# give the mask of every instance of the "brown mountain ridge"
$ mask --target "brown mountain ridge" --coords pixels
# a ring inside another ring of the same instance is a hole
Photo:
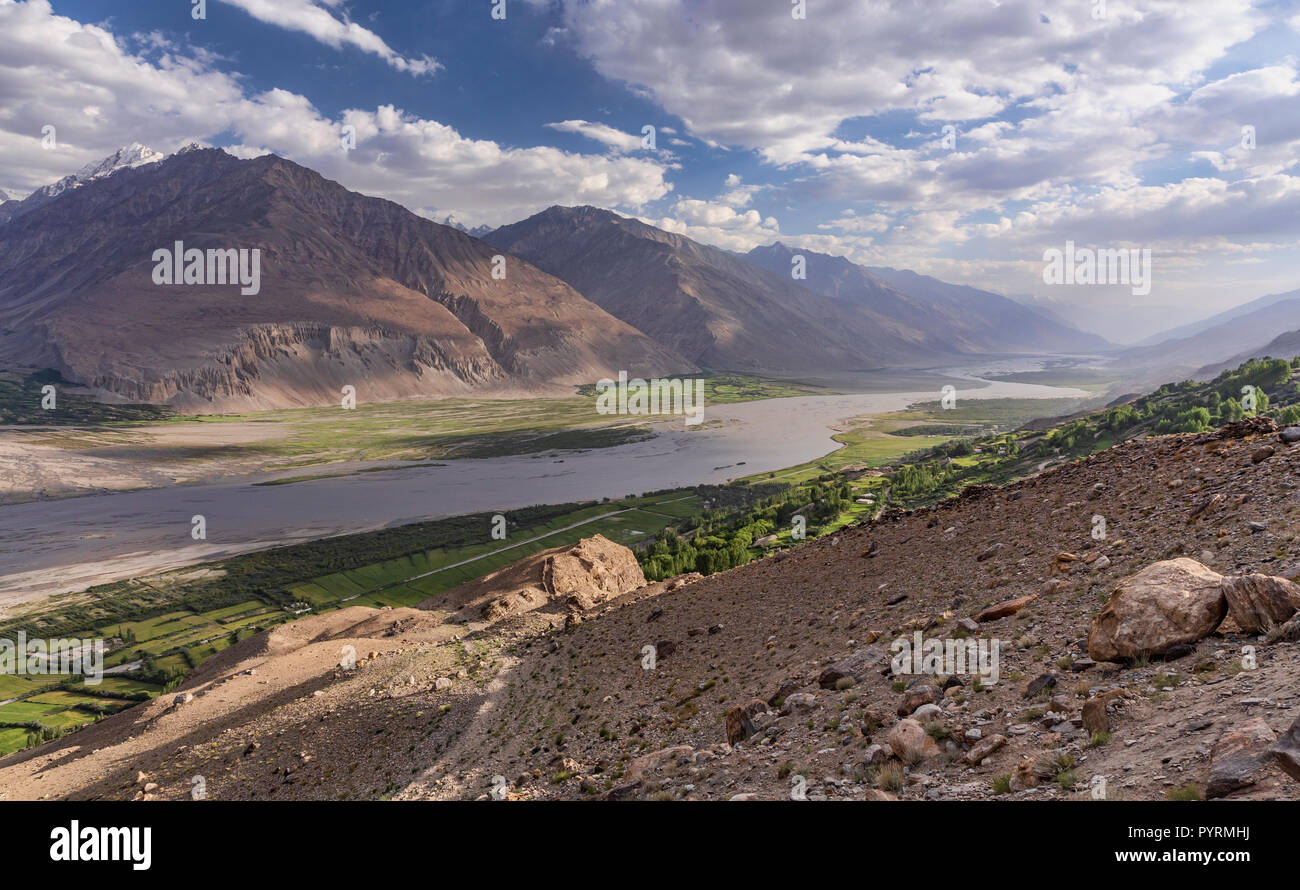
[[[217,149],[190,148],[146,167],[122,169],[0,225],[0,363],[54,369],[110,398],[169,403],[182,409],[275,408],[338,403],[341,386],[356,385],[358,398],[372,400],[485,393],[553,392],[626,370],[641,375],[693,372],[695,365],[596,306],[563,282],[514,257],[505,258],[505,279],[493,278],[495,250],[476,238],[414,215],[393,202],[358,194],[274,154],[243,161]],[[261,291],[246,296],[234,285],[156,285],[152,279],[154,251],[181,241],[187,249],[260,249]]]

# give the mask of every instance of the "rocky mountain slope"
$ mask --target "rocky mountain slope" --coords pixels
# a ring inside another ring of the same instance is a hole
[[[963,349],[945,330],[933,328],[934,316],[911,312],[889,313],[908,303],[906,296],[894,294],[890,305],[832,299],[791,279],[789,264],[774,272],[730,253],[595,207],[552,207],[534,216],[490,233],[484,239],[561,278],[613,314],[702,366],[732,370],[780,373],[926,364],[952,359]]]
[[[629,371],[636,375],[690,372],[695,366],[594,305],[567,285],[520,259],[506,257],[503,278],[493,276],[498,250],[457,230],[417,217],[394,203],[353,193],[312,171],[272,155],[241,161],[222,151],[190,148],[159,162],[116,168],[0,225],[0,363],[55,370],[112,398],[169,403],[183,409],[271,408],[338,403],[342,386],[356,386],[358,400],[543,391]],[[187,250],[260,249],[260,290],[246,295],[233,284],[154,284],[154,253],[180,241]]]
[[[1227,797],[1297,799],[1295,721],[1300,715],[1300,598],[1288,580],[1300,573],[1296,535],[1300,432],[1254,418],[1213,432],[1139,439],[1002,488],[974,487],[940,505],[884,517],[723,573],[643,585],[615,548],[597,539],[458,589],[423,609],[351,609],[301,620],[242,642],[201,666],[177,693],[104,720],[62,740],[0,760],[0,797],[183,798],[201,775],[209,798],[687,798],[982,799]],[[999,642],[996,671],[891,669],[891,648],[919,634],[926,640]],[[547,583],[547,558],[563,559],[562,581]],[[1119,639],[1138,646],[1137,658],[1105,649]],[[519,608],[492,608],[499,597]]]
[[[951,354],[1081,352],[1105,349],[1110,345],[1101,337],[1085,333],[1044,316],[998,294],[966,286],[953,285],[909,271],[861,267],[844,258],[776,243],[752,249],[745,258],[775,274],[789,274],[794,256],[804,257],[807,278],[803,286],[844,303],[861,307],[904,322],[917,329],[933,333]]]

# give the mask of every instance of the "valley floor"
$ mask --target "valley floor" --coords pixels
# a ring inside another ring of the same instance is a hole
[[[1222,440],[1211,432],[1136,440],[1000,489],[975,488],[935,507],[885,517],[706,578],[644,585],[586,609],[558,597],[500,614],[476,609],[492,593],[479,583],[473,611],[350,608],[301,620],[236,645],[206,662],[187,679],[179,704],[169,694],[50,744],[0,760],[0,798],[185,798],[201,775],[210,799],[567,797],[701,798],[986,799],[1090,798],[1155,799],[1204,795],[1216,743],[1256,718],[1279,735],[1300,715],[1300,643],[1275,643],[1221,629],[1171,660],[1123,666],[1088,662],[1082,639],[1115,582],[1161,559],[1186,554],[1225,574],[1253,571],[1289,577],[1300,571],[1295,529],[1300,446],[1278,444],[1276,435]],[[888,738],[900,722],[899,705],[936,677],[890,675],[886,659],[852,683],[818,684],[824,669],[871,644],[882,649],[919,631],[927,637],[997,639],[1001,655],[996,683],[959,675],[935,700],[916,759],[891,756]],[[1262,760],[1228,797],[1297,799],[1300,785]],[[1075,725],[1088,698],[1113,690],[1109,733],[1089,735]],[[1016,613],[964,626],[989,605],[1020,596],[1037,596]],[[728,711],[756,700],[749,737],[728,739]],[[970,752],[995,735],[1006,741],[977,763]],[[346,645],[360,654],[359,670],[337,669]],[[1096,515],[1106,519],[1105,538],[1093,538]],[[1242,660],[1245,646],[1256,647],[1254,667]],[[645,646],[658,653],[648,670]]]

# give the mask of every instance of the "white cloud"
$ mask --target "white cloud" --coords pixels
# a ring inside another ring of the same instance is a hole
[[[47,0],[0,0],[0,153],[7,161],[0,187],[19,194],[55,180],[136,140],[168,153],[193,140],[213,140],[234,131],[241,143],[230,150],[244,157],[271,150],[361,192],[382,196],[441,219],[450,213],[469,225],[511,222],[553,204],[595,204],[633,211],[670,193],[664,166],[652,159],[577,154],[548,147],[507,148],[488,140],[472,139],[439,122],[423,119],[389,105],[345,111],[342,121],[327,120],[306,97],[279,88],[248,95],[238,79],[145,40],[136,51],[106,29],[54,14]],[[47,123],[56,127],[58,149],[41,150],[41,130]],[[355,127],[357,148],[344,153],[340,141],[345,123]]]
[[[437,71],[443,66],[431,57],[410,58],[400,55],[375,33],[347,19],[345,11],[342,18],[338,18],[328,9],[342,7],[342,0],[218,0],[228,5],[238,7],[260,21],[307,34],[320,42],[336,49],[350,46],[379,57],[396,70],[417,75],[428,75]]]
[[[678,0],[565,0],[565,29],[574,46],[606,76],[642,87],[668,111],[683,117],[696,135],[759,150],[772,163],[790,163],[827,148],[843,121],[893,110],[913,111],[930,120],[970,120],[993,115],[1009,105],[1086,87],[1113,88],[1184,82],[1263,24],[1247,0],[1146,0],[1139,11],[1121,0],[1111,0],[1106,18],[1093,20],[1090,4],[1071,0],[1009,0],[996,7],[967,0],[934,0],[923,5],[905,0],[825,0],[810,6],[806,21],[793,20],[781,5],[722,0],[705,5]],[[655,40],[635,39],[653,33]]]
[[[642,145],[642,137],[624,132],[603,123],[578,120],[565,121],[545,124],[548,128],[563,132],[575,133],[602,143],[619,152],[628,153],[639,150]]]
[[[764,217],[756,210],[739,210],[727,204],[694,199],[683,198],[674,202],[669,215],[656,219],[641,217],[642,221],[669,231],[728,250],[747,251],[760,244],[768,243],[781,234],[777,220],[771,217]]]

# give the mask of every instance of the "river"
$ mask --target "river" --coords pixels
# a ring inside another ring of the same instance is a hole
[[[680,418],[657,425],[655,438],[613,447],[566,454],[450,460],[443,466],[422,466],[270,486],[253,484],[283,473],[215,482],[0,506],[0,608],[51,595],[257,549],[310,539],[474,512],[501,511],[537,504],[598,500],[731,479],[790,467],[828,454],[840,447],[831,437],[847,418],[902,409],[913,402],[938,399],[937,387],[903,392],[870,392],[775,399],[706,407],[704,425],[688,428]],[[960,399],[1086,397],[1086,391],[1032,384],[986,381],[969,372],[953,369],[942,379],[957,382]],[[191,518],[199,514],[206,519],[206,540],[191,539]],[[919,386],[914,374],[906,383]]]

